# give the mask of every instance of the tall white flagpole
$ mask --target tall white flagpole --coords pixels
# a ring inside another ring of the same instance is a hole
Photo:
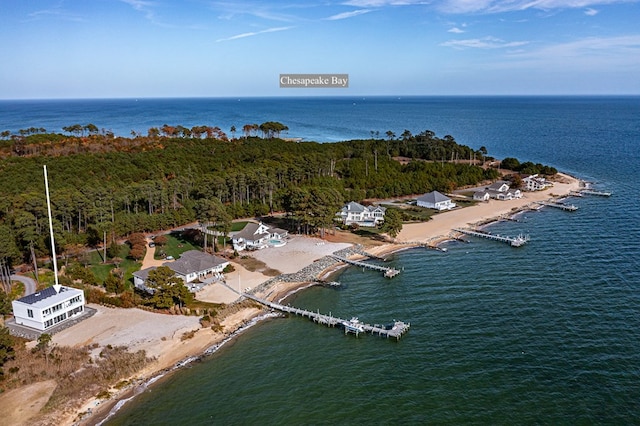
[[[56,254],[52,218],[50,199],[48,180],[47,170],[47,166],[44,164],[44,175],[46,194],[49,225],[51,244],[51,248],[53,259],[54,274],[55,280],[54,288],[57,294],[59,292],[61,287],[58,280],[57,258]]]

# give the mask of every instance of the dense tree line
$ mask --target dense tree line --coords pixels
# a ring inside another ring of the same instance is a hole
[[[521,163],[518,159],[510,157],[506,157],[501,162],[501,167],[509,170],[516,171],[523,174],[530,175],[536,174],[547,175],[553,175],[557,173],[557,169],[553,167],[540,164],[542,163],[525,162]]]
[[[186,131],[180,126],[169,126],[149,131],[149,135],[126,138],[104,135],[91,126],[71,126],[65,130],[81,135],[37,134],[0,142],[0,256],[15,264],[49,253],[42,167],[48,165],[57,249],[60,254],[77,245],[98,245],[106,232],[109,241],[134,233],[164,229],[195,221],[210,222],[225,233],[232,218],[266,215],[274,210],[290,213],[294,227],[301,231],[321,230],[331,225],[334,214],[345,201],[401,196],[438,190],[444,192],[497,177],[498,171],[479,166],[487,152],[457,144],[451,135],[440,138],[428,130],[415,136],[406,130],[398,139],[392,132],[386,139],[355,140],[336,143],[294,142],[280,139],[276,136],[287,128],[279,123],[267,122],[262,128],[266,139],[251,136],[252,129],[244,129],[246,137],[229,140],[211,127]]]

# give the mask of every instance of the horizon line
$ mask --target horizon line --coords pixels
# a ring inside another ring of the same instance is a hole
[[[181,100],[192,99],[196,100],[217,99],[223,100],[262,99],[291,99],[314,98],[343,98],[347,99],[360,98],[461,98],[500,97],[504,98],[523,97],[548,97],[639,97],[640,93],[618,94],[620,93],[584,93],[582,94],[437,94],[376,94],[370,95],[362,94],[340,95],[335,94],[329,95],[264,95],[222,96],[145,96],[138,97],[134,96],[112,97],[63,97],[57,98],[53,97],[13,98],[0,98],[0,102],[15,101],[66,101],[131,100]]]

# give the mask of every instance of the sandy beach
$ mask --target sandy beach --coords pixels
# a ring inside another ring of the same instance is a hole
[[[81,346],[96,343],[101,346],[112,345],[126,345],[131,352],[143,349],[156,360],[132,378],[132,383],[139,384],[172,367],[186,358],[200,355],[207,349],[226,338],[242,325],[262,312],[259,308],[243,309],[227,317],[222,324],[224,328],[222,332],[215,332],[209,328],[201,328],[197,316],[166,315],[137,309],[115,309],[92,305],[97,311],[96,315],[53,336],[53,343],[58,345]],[[365,248],[376,255],[406,248],[411,243],[432,243],[449,238],[452,228],[469,226],[521,210],[533,203],[568,194],[580,188],[579,180],[562,174],[560,182],[556,182],[553,188],[533,193],[525,192],[522,199],[506,201],[491,200],[474,206],[437,214],[429,222],[406,224],[396,239],[397,244],[375,245]],[[336,251],[351,246],[350,242],[331,242],[317,238],[293,236],[285,246],[246,253],[281,273],[294,273],[323,257]],[[121,390],[112,389],[113,397],[109,400],[100,400],[92,396],[63,412],[50,415],[37,424],[94,424],[106,416],[117,401],[135,394],[135,385]],[[251,272],[237,263],[233,263],[235,271],[226,275],[226,283],[234,288],[253,289],[271,278],[260,272]],[[219,283],[213,283],[197,293],[196,298],[203,301],[229,304],[238,299],[238,295]],[[271,300],[280,298],[306,283],[280,283],[273,284],[269,292]],[[11,418],[11,424],[34,424],[29,418],[33,414],[22,411]],[[0,396],[0,408],[3,412],[16,397],[12,391]],[[156,266],[163,262],[153,261],[152,250],[148,250],[142,267]],[[183,333],[198,330],[191,339],[181,339]],[[79,419],[78,414],[91,412]],[[49,396],[54,389],[48,385]],[[46,401],[46,395],[38,396]]]
[[[414,242],[425,243],[434,243],[440,240],[447,239],[453,228],[467,227],[493,220],[505,215],[512,214],[537,202],[548,200],[556,196],[563,196],[579,190],[580,184],[578,180],[560,173],[560,182],[554,182],[554,186],[543,191],[531,192],[523,192],[523,198],[503,201],[493,199],[487,202],[481,202],[473,206],[454,210],[434,215],[429,222],[405,224],[401,232],[396,239],[400,243]]]

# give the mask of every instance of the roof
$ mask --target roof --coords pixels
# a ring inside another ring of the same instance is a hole
[[[33,294],[27,295],[15,301],[41,308],[51,306],[65,301],[76,296],[83,294],[83,291],[78,289],[64,286],[61,286],[60,291],[56,292],[53,286]]]
[[[132,275],[144,281],[148,280],[149,273],[158,268],[155,266],[154,266],[134,272],[133,273]]]
[[[510,186],[509,183],[510,182],[502,181],[496,181],[491,185],[487,188],[493,190],[498,190],[504,185]]]
[[[284,229],[280,228],[270,228],[269,231],[273,234],[283,235],[288,234],[288,231]]]
[[[348,203],[343,207],[343,211],[347,212],[351,212],[360,213],[365,211],[366,207],[356,202],[353,201]]]
[[[362,213],[366,211],[372,212],[378,210],[383,212],[387,211],[385,207],[373,205],[368,207],[353,201],[348,203],[342,208],[342,212],[345,213],[351,212],[356,213]]]
[[[196,250],[190,250],[185,252],[184,252],[178,260],[171,262],[164,263],[163,266],[167,266],[175,272],[179,274],[186,275],[195,272],[202,271],[220,266],[229,262],[222,258],[215,256]]]
[[[425,194],[417,199],[417,201],[433,204],[435,205],[436,203],[450,201],[450,198],[449,198],[442,194],[437,191],[432,191],[432,192]]]
[[[234,235],[233,239],[240,239],[240,238],[251,241],[258,240],[267,236],[267,233],[261,234],[256,234],[256,233],[262,224],[260,223],[249,222],[245,226],[241,231]]]

